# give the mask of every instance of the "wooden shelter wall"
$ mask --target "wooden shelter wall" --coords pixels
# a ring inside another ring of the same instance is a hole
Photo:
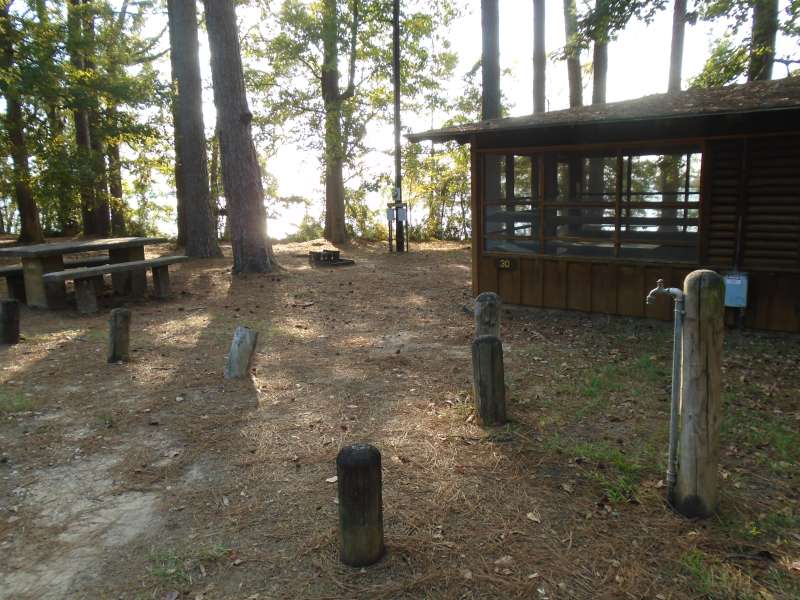
[[[800,146],[800,134],[778,136],[712,140],[704,142],[703,155],[700,262],[696,265],[656,263],[484,252],[480,212],[473,198],[473,229],[476,233],[473,252],[473,287],[475,292],[496,291],[506,303],[541,307],[664,319],[672,318],[670,302],[662,298],[653,306],[645,305],[645,298],[657,279],[663,278],[668,286],[682,287],[684,277],[692,270],[705,266],[722,272],[740,270],[749,274],[748,306],[745,312],[744,326],[760,329],[800,332]],[[473,153],[473,175],[480,176],[480,153]],[[473,194],[481,189],[473,179]],[[732,310],[728,322],[735,321]]]
[[[497,292],[505,303],[539,307],[671,320],[672,308],[668,299],[659,298],[655,305],[647,305],[644,299],[659,277],[664,279],[667,286],[682,288],[684,279],[689,272],[701,266],[691,266],[649,263],[636,264],[630,263],[597,262],[577,259],[536,256],[526,257],[517,256],[511,259],[512,268],[499,268],[497,256],[484,254],[479,258],[477,292],[490,291]],[[750,272],[749,277],[749,304],[745,316],[745,325],[752,328],[781,331],[800,332],[800,274],[769,272]],[[728,316],[729,324],[736,322],[732,312]]]

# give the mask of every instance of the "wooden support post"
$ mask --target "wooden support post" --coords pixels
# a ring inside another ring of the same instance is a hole
[[[224,369],[224,378],[228,379],[242,377],[248,375],[259,333],[246,327],[240,326],[236,328],[225,368]]]
[[[484,335],[474,339],[472,343],[473,383],[473,393],[476,412],[479,423],[490,426],[506,423],[505,390],[502,342],[495,336]]]
[[[127,272],[111,273],[112,285],[115,293],[119,295],[131,294],[135,296],[140,296],[146,291],[146,269],[142,269],[131,272]],[[145,259],[144,246],[136,246],[138,247],[118,248],[113,248],[109,249],[109,260],[111,264],[123,262],[140,261]]]
[[[18,344],[20,335],[20,323],[19,325],[20,313],[19,302],[14,299],[5,299],[0,302],[0,344]]]
[[[42,277],[45,273],[64,270],[63,258],[60,254],[40,257],[22,257],[25,290],[28,306],[44,308],[63,308],[66,304],[66,288],[63,281],[44,284]]]
[[[131,318],[131,314],[130,310],[123,308],[117,308],[112,310],[110,315],[109,344],[108,363],[123,362],[127,362],[129,358],[130,326]]]
[[[499,296],[493,292],[483,292],[476,297],[476,302],[474,310],[475,324],[475,338],[485,335],[499,337],[500,333],[500,315],[501,301]]]
[[[96,295],[99,296],[103,294],[105,286],[105,283],[103,275],[99,275],[89,278],[92,282],[94,286]]]
[[[9,297],[22,303],[26,303],[26,298],[24,278],[24,274],[20,273],[18,274],[6,275],[6,280]]]
[[[95,282],[89,278],[83,278],[74,280],[74,285],[76,302],[76,306],[79,313],[84,314],[94,314],[98,312],[97,292]]]
[[[167,299],[170,295],[170,290],[169,269],[168,265],[152,268],[153,284],[153,297],[160,299]]]
[[[340,534],[340,559],[345,564],[356,567],[368,566],[379,561],[385,552],[383,531],[381,454],[376,447],[366,444],[355,444],[341,449],[336,460],[337,468]]]
[[[687,276],[684,283],[685,313],[682,340],[683,353],[682,361],[680,423],[678,446],[678,467],[677,480],[671,503],[680,513],[688,517],[708,517],[716,511],[718,500],[718,473],[721,414],[721,375],[724,305],[724,282],[721,276],[711,270],[697,270]]]

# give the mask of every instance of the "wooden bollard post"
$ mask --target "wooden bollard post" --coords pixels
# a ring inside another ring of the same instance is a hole
[[[12,299],[0,300],[0,344],[18,344],[20,335],[20,316],[19,301]]]
[[[258,333],[246,327],[240,326],[235,330],[227,361],[224,370],[224,378],[228,379],[242,377],[248,374],[257,341]]]
[[[130,327],[131,317],[131,311],[125,308],[116,308],[111,311],[109,323],[109,342],[108,363],[127,362],[129,359]]]
[[[354,444],[341,449],[336,459],[337,471],[340,534],[340,559],[345,564],[356,567],[368,566],[380,560],[384,553],[381,456],[377,448],[368,444]]]
[[[678,465],[677,479],[671,503],[682,514],[688,517],[708,517],[716,511],[718,500],[718,473],[721,414],[721,367],[724,324],[724,282],[721,276],[711,270],[697,270],[687,276],[684,283],[685,311],[682,339],[683,354],[682,359],[680,428],[678,443]]]
[[[493,292],[483,292],[477,296],[474,310],[475,326],[475,338],[485,335],[499,337],[500,333],[500,315],[501,301],[499,296]]]
[[[486,425],[498,425],[506,422],[505,389],[502,343],[496,336],[484,335],[474,339],[472,345],[473,381],[473,391],[475,407],[479,423]]]

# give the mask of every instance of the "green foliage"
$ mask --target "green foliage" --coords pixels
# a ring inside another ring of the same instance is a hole
[[[298,226],[297,232],[286,237],[284,241],[291,242],[300,242],[313,240],[323,237],[323,224],[317,219],[316,219],[306,212]]]
[[[734,83],[746,72],[749,59],[749,51],[745,46],[735,43],[729,35],[716,41],[712,47],[711,54],[704,65],[703,70],[689,82],[691,87],[700,88],[718,87]]]
[[[754,6],[763,0],[699,0],[698,5],[698,15],[705,21],[724,21],[728,27],[724,36],[713,43],[710,55],[701,73],[690,83],[694,87],[711,87],[725,85],[739,81],[747,75],[750,57],[768,52],[768,48],[757,45],[754,41],[754,33],[751,29]],[[793,39],[789,47],[794,47],[793,51],[783,56],[775,56],[775,62],[785,66],[787,76],[797,73],[800,62],[800,20],[800,0],[790,0],[778,13],[778,31],[783,35]],[[778,76],[773,68],[773,76]]]
[[[667,0],[597,0],[591,8],[587,8],[582,14],[578,15],[578,22],[577,45],[582,48],[588,48],[590,41],[607,42],[616,38],[619,32],[625,28],[630,20],[634,18],[649,23],[653,20],[658,12],[664,9],[667,4]]]
[[[164,584],[187,584],[191,583],[193,576],[199,576],[206,567],[223,559],[231,553],[231,549],[221,543],[209,546],[194,547],[182,550],[171,548],[152,549],[148,557],[149,563],[148,574],[152,577],[160,580]]]
[[[2,388],[0,391],[0,413],[12,413],[32,410],[35,406],[34,401],[29,397],[17,391],[7,388]]]
[[[378,190],[377,181],[390,186],[388,173],[370,173],[362,160],[372,149],[365,136],[371,124],[388,123],[392,119],[391,42],[391,0],[337,2],[336,44],[339,56],[341,99],[335,103],[341,132],[326,124],[326,104],[322,94],[323,48],[326,42],[323,28],[324,2],[289,1],[259,2],[263,21],[243,41],[243,51],[251,64],[259,67],[247,70],[246,76],[257,121],[264,131],[262,141],[273,148],[286,139],[318,155],[320,162],[320,178],[324,178],[327,148],[344,161],[346,227],[351,233],[378,239],[386,235],[383,216],[368,209],[366,198]],[[445,97],[443,83],[455,67],[457,59],[446,36],[446,25],[459,13],[454,0],[414,1],[402,4],[401,24],[403,53],[401,61],[403,110],[412,111],[431,104],[441,106]],[[352,55],[352,28],[356,12],[359,20],[355,38],[355,56]],[[354,67],[353,89],[347,88],[350,59]]]
[[[160,56],[155,50],[160,36],[151,38],[144,35],[147,22],[161,7],[153,0],[113,2],[109,0],[94,0],[78,5],[44,0],[25,0],[11,3],[10,24],[19,34],[15,40],[15,63],[0,76],[14,85],[14,91],[22,98],[33,194],[40,211],[43,228],[50,234],[78,234],[80,219],[79,185],[88,179],[99,181],[97,201],[110,200],[106,180],[111,176],[106,154],[112,145],[121,146],[123,172],[133,171],[130,156],[146,154],[151,161],[166,148],[159,139],[164,137],[158,130],[169,100],[168,87],[161,82],[153,62]],[[78,108],[90,111],[95,147],[88,153],[77,148],[74,113]],[[12,176],[7,161],[0,163],[0,202],[7,208],[13,199],[8,183]],[[131,218],[135,213],[124,198],[119,210]],[[0,121],[0,146],[8,137]],[[3,223],[7,227],[8,219],[4,208]]]
[[[734,563],[724,562],[699,549],[695,548],[688,551],[681,557],[680,564],[684,574],[688,576],[692,587],[699,597],[715,600],[770,600],[780,598],[796,598],[800,592],[800,586],[795,578],[787,574],[783,568],[769,568],[763,583],[756,581]]]

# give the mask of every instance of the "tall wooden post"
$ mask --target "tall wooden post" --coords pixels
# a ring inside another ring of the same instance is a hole
[[[340,559],[345,564],[357,567],[370,565],[380,560],[385,551],[383,533],[381,456],[376,447],[366,444],[356,444],[342,448],[336,459],[337,468],[340,534]]]
[[[19,302],[14,299],[0,300],[0,344],[8,344],[10,345],[19,343],[20,330],[19,321],[20,315]]]
[[[109,325],[109,344],[108,363],[125,362],[129,361],[129,353],[130,331],[131,313],[129,309],[123,308],[116,308],[111,311]]]
[[[474,310],[475,326],[475,338],[485,335],[499,337],[500,333],[500,315],[501,301],[498,295],[493,292],[483,292],[476,297],[476,302]]]
[[[473,393],[476,412],[480,424],[490,426],[506,423],[505,390],[502,342],[495,336],[483,335],[475,339],[472,344],[473,380]]]
[[[708,517],[716,511],[718,500],[718,473],[721,414],[721,373],[724,307],[724,282],[721,276],[711,270],[697,270],[687,276],[684,283],[685,313],[682,340],[683,351],[682,362],[680,425],[678,445],[678,468],[677,479],[671,503],[682,514],[688,517]]]

